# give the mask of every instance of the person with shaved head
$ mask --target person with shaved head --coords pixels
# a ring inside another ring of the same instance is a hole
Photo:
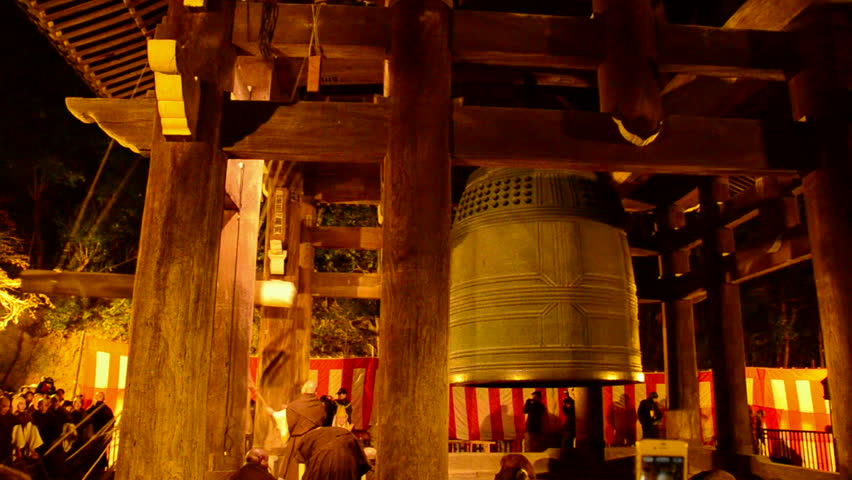
[[[268,464],[269,455],[263,448],[252,448],[246,455],[246,461],[245,465],[232,475],[228,480],[275,480],[275,477],[269,473]]]

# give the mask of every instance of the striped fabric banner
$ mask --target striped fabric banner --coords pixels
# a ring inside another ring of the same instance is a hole
[[[525,418],[523,414],[523,404],[534,390],[540,390],[548,412],[548,428],[558,432],[564,420],[560,407],[566,389],[546,388],[480,388],[451,386],[449,392],[449,438],[463,440],[515,440],[523,437]],[[826,376],[826,369],[788,369],[747,367],[746,372],[747,397],[753,411],[763,410],[765,428],[824,432],[830,425],[830,405],[823,397],[822,381]],[[356,430],[368,430],[371,424],[378,358],[312,359],[310,363],[310,378],[318,382],[318,394],[334,396],[340,387],[348,390],[353,407],[353,423]],[[667,388],[664,374],[660,372],[645,373],[646,383],[603,388],[605,435],[608,445],[629,445],[642,438],[636,412],[639,402],[652,392],[657,392],[663,411],[667,405]],[[108,403],[118,412],[122,409],[128,345],[91,339],[86,346],[79,389],[89,400],[95,391],[105,391]],[[701,434],[705,444],[713,444],[715,440],[715,404],[711,371],[701,371],[698,378]],[[257,359],[251,358],[250,375],[255,378]]]

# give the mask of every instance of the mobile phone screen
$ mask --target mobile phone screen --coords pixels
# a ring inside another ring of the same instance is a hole
[[[685,480],[684,463],[684,458],[679,456],[642,456],[642,465],[639,480]]]

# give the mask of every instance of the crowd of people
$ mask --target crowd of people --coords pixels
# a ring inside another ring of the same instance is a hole
[[[67,399],[64,390],[56,387],[52,379],[47,377],[34,387],[28,386],[21,387],[18,392],[1,392],[0,397],[0,465],[14,468],[27,473],[34,479],[71,479],[80,478],[91,469],[90,478],[96,478],[105,471],[108,462],[105,452],[111,436],[114,419],[112,409],[104,403],[104,392],[97,392],[92,399],[85,399],[81,394]]]

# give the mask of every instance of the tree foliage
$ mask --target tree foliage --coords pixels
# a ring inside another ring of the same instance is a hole
[[[743,288],[743,321],[747,347],[748,363],[753,366],[794,367],[809,367],[815,364],[823,365],[820,340],[819,315],[811,261],[798,264],[746,283]]]
[[[377,352],[379,305],[378,300],[330,298],[319,298],[314,301],[311,349],[311,355],[315,357],[342,357],[375,356]],[[342,272],[375,273],[379,267],[379,252],[351,249],[315,249],[315,267],[318,272]],[[317,223],[321,226],[334,226],[369,227],[378,225],[377,209],[373,206],[357,205],[330,205],[324,204],[317,207]]]
[[[28,266],[27,257],[24,251],[24,242],[17,234],[14,224],[6,211],[0,209],[0,332],[10,323],[17,323],[24,318],[35,319],[34,311],[38,308],[49,303],[46,297],[38,295],[24,293],[20,291],[20,280],[13,277]]]
[[[54,300],[54,308],[44,312],[42,320],[42,326],[49,331],[62,333],[78,330],[84,330],[95,337],[118,341],[129,341],[129,325],[131,306],[131,299],[93,299],[77,297],[64,297]]]

